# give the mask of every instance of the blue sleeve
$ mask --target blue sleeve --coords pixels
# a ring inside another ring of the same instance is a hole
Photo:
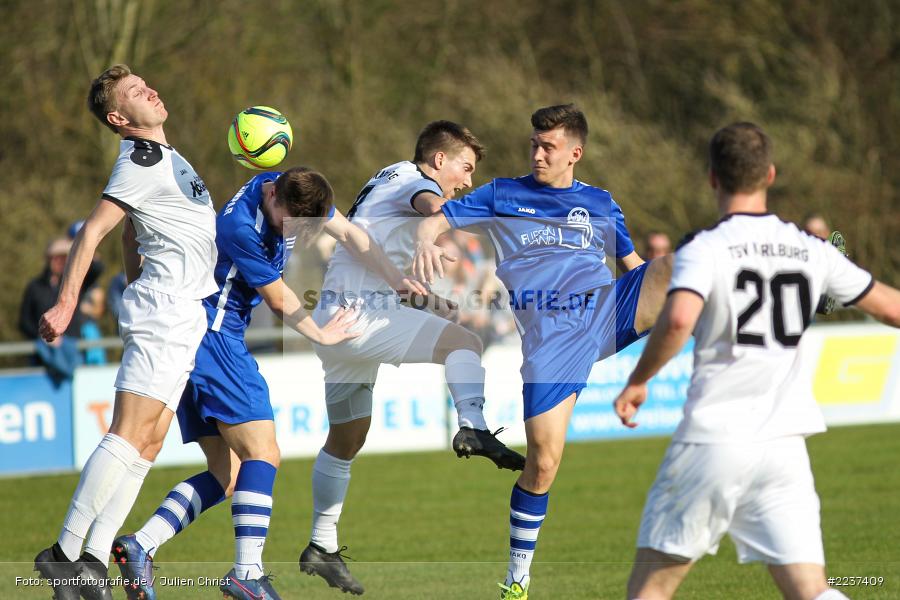
[[[611,210],[612,214],[615,218],[615,258],[622,258],[634,252],[635,248],[625,223],[625,218],[623,212],[616,202],[611,201]]]
[[[478,188],[469,194],[457,200],[451,200],[444,203],[441,209],[453,228],[460,228],[476,226],[484,227],[494,218],[494,183],[492,182]]]
[[[216,233],[219,237],[219,251],[225,253],[232,261],[242,278],[250,287],[258,288],[273,282],[281,277],[281,273],[271,263],[267,256],[265,247],[261,237],[253,225],[246,223],[241,223],[232,228],[222,228]]]

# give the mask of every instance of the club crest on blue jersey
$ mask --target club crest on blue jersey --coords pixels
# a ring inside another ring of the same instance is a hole
[[[583,250],[589,248],[593,239],[593,229],[591,222],[590,214],[585,208],[579,207],[574,207],[569,212],[567,216],[567,227],[573,229],[580,234],[580,242],[576,244],[570,244],[563,240],[560,241],[560,245],[575,249]]]

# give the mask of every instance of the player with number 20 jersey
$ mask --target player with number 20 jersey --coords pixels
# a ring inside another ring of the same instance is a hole
[[[671,598],[695,561],[716,550],[726,532],[735,542],[739,562],[763,561],[785,598],[836,600],[846,598],[827,584],[817,495],[804,437],[825,430],[824,421],[812,395],[810,383],[799,366],[798,346],[823,294],[846,306],[853,304],[889,324],[900,327],[900,292],[880,283],[832,246],[767,212],[767,190],[775,178],[769,137],[752,123],[736,123],[718,131],[710,143],[710,180],[723,218],[714,226],[688,238],[677,250],[666,304],[640,359],[614,406],[626,427],[638,426],[632,419],[647,396],[647,381],[694,335],[694,369],[682,420],[666,453],[645,503],[637,543],[638,549],[628,586],[628,598]]]

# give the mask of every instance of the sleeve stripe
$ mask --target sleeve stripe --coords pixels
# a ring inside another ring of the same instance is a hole
[[[415,199],[420,195],[424,193],[435,193],[432,189],[423,188],[425,189],[420,189],[413,193],[409,201],[411,207],[418,212],[414,205]]]
[[[114,203],[126,212],[131,213],[134,209],[134,207],[107,193],[101,194],[101,198],[108,200]]]
[[[875,282],[874,276],[870,276],[871,278],[869,283],[861,293],[851,300],[843,304],[845,307],[854,305],[858,302],[865,296],[869,293],[874,286]]]
[[[671,289],[667,293],[667,297],[672,295],[674,293],[680,291],[689,292],[694,294],[701,298],[705,303],[706,299],[705,296],[698,291],[694,289],[686,287],[676,287]]]

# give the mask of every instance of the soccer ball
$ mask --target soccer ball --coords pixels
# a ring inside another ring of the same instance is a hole
[[[262,170],[276,166],[285,158],[292,145],[292,129],[286,118],[278,110],[264,106],[254,106],[241,111],[233,120],[228,130],[227,139],[230,151],[239,164],[251,169]]]

